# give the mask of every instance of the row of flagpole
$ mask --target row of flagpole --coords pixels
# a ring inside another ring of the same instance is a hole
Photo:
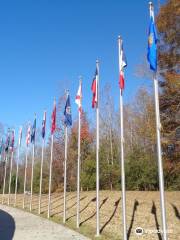
[[[148,55],[147,57],[150,65],[150,69],[155,73],[153,78],[154,82],[155,107],[156,119],[157,147],[158,161],[159,184],[161,208],[161,214],[163,233],[163,240],[167,240],[166,212],[165,211],[164,184],[160,136],[161,127],[160,123],[159,102],[158,90],[157,69],[157,41],[153,6],[150,2],[150,20],[148,44]],[[122,212],[123,234],[123,239],[127,240],[126,206],[125,170],[124,151],[124,137],[123,114],[123,101],[124,79],[124,69],[127,65],[127,64],[123,48],[123,42],[120,36],[118,39],[118,48],[119,70],[119,78],[120,96],[119,100],[120,112],[120,151],[121,173],[122,201]],[[100,236],[100,225],[99,202],[99,62],[97,59],[96,64],[96,70],[91,89],[93,94],[92,107],[96,109],[96,236]],[[77,171],[77,214],[76,225],[79,229],[80,215],[80,180],[81,146],[81,123],[82,101],[82,79],[80,79],[79,89],[75,100],[78,106],[78,148]],[[66,91],[66,103],[64,112],[65,120],[65,145],[64,168],[64,199],[63,222],[66,223],[66,208],[67,174],[67,165],[68,133],[68,127],[72,125],[69,91]],[[56,128],[56,103],[54,100],[54,106],[52,115],[51,138],[51,153],[49,171],[49,183],[48,206],[48,210],[47,217],[50,218],[51,214],[51,196],[52,174],[53,152],[54,133]],[[43,121],[44,133],[42,143],[42,153],[40,175],[39,204],[38,212],[41,213],[42,176],[43,170],[43,164],[45,140],[44,138],[45,134],[46,114],[45,111]],[[36,118],[35,119],[31,135],[31,141],[33,144],[32,165],[31,172],[31,184],[30,207],[30,212],[32,209],[33,183],[33,176],[35,148],[35,140]],[[26,153],[24,179],[24,185],[23,208],[25,207],[26,183],[27,173],[28,149],[30,138],[30,126],[27,131],[26,146]],[[6,167],[9,157],[9,151],[5,156],[5,164],[3,186],[3,191],[2,204],[4,200],[7,165]],[[9,187],[8,198],[8,204],[10,204],[11,184],[11,176],[13,156],[14,151],[12,147],[10,166]],[[17,184],[18,176],[18,169],[20,145],[21,145],[19,140],[18,148],[17,167],[16,172],[15,201],[14,205],[16,205]],[[22,136],[22,127],[20,133]]]

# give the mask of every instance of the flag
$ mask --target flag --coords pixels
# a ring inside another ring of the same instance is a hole
[[[53,111],[51,117],[51,122],[52,120],[51,125],[51,134],[53,134],[56,128],[56,103],[54,100],[54,106]]]
[[[81,81],[77,92],[77,93],[76,97],[75,102],[78,106],[78,109],[81,114],[82,110],[82,85]]]
[[[19,141],[18,142],[19,146],[21,146],[22,134],[22,127],[20,127],[19,132]]]
[[[42,122],[42,138],[45,138],[45,134],[46,124],[46,111],[44,111],[44,114]]]
[[[64,113],[65,118],[64,123],[66,126],[71,126],[72,124],[72,119],[71,110],[70,101],[70,97],[68,93],[65,106]]]
[[[91,88],[93,94],[92,103],[92,108],[96,108],[98,103],[97,100],[98,102],[98,95],[97,97],[98,91],[97,81],[98,73],[98,69],[96,68],[95,74],[93,80]]]
[[[11,144],[10,144],[13,152],[14,149],[14,145],[15,137],[15,132],[16,131],[12,130],[11,140]]]
[[[8,129],[8,132],[5,145],[5,151],[8,152],[10,144],[10,134]]]
[[[33,143],[34,145],[35,141],[36,129],[36,118],[35,116],[34,122],[32,127],[31,136],[31,143]]]
[[[27,130],[26,143],[27,147],[28,146],[30,142],[31,132],[31,127],[30,124]]]
[[[151,6],[150,13],[150,22],[149,29],[148,44],[148,48],[147,59],[150,65],[150,69],[154,71],[158,70],[157,69],[157,35],[156,28],[154,20],[154,13],[153,6]]]
[[[119,58],[120,66],[120,71],[119,82],[119,86],[121,90],[123,90],[125,85],[124,76],[124,69],[127,65],[127,63],[123,48],[123,44],[121,45],[120,54],[120,60]]]

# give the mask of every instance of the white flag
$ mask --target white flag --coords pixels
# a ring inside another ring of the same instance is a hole
[[[20,127],[19,132],[19,146],[21,146],[22,133],[22,127]]]
[[[76,97],[75,102],[78,106],[79,113],[80,112],[82,112],[82,85],[81,81],[77,92],[77,93]]]

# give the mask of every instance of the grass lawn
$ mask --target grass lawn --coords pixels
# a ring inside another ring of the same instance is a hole
[[[127,207],[127,228],[129,239],[146,239],[153,240],[155,239],[160,240],[161,236],[156,232],[153,233],[149,231],[156,231],[161,225],[160,196],[159,192],[151,192],[129,191],[126,193]],[[101,237],[97,239],[105,240],[110,239],[118,240],[122,239],[122,212],[121,207],[122,203],[121,198],[121,192],[117,191],[100,191],[100,225]],[[96,194],[94,191],[90,192],[81,192],[80,203],[80,227],[78,231],[76,228],[76,192],[67,192],[67,218],[66,225],[71,228],[87,236],[91,239],[95,239],[96,227]],[[174,240],[180,239],[180,192],[165,192],[168,231],[170,232],[168,235],[169,239]],[[63,193],[53,193],[51,200],[51,220],[55,221],[62,224],[63,212]],[[41,217],[47,217],[47,203],[48,195],[42,195],[42,202]],[[38,214],[38,195],[33,195],[32,213]],[[138,227],[141,227],[147,232],[141,236],[137,236],[134,230]],[[17,200],[17,207],[22,209],[22,195],[18,193]],[[30,196],[26,195],[25,210],[29,211],[29,204]],[[11,204],[13,207],[14,199],[14,195],[11,195]],[[4,203],[7,204],[7,199],[8,195],[5,195]],[[1,194],[0,200],[1,202],[2,195]]]

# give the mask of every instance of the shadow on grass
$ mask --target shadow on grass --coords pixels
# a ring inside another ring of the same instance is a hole
[[[162,240],[162,237],[159,231],[160,230],[160,226],[158,222],[157,215],[157,211],[156,206],[154,200],[153,203],[152,207],[151,212],[154,216],[155,220],[156,228],[158,231],[157,233],[159,240]]]
[[[173,207],[175,214],[175,215],[178,219],[179,221],[180,219],[180,212],[179,212],[177,207],[173,204],[170,205]]]
[[[63,205],[65,203],[62,203],[58,205],[51,209],[54,210]],[[67,198],[67,202],[77,197],[75,196],[72,197],[68,199]],[[61,199],[64,198],[63,196]],[[54,201],[54,203],[55,203],[55,202]],[[53,216],[53,215],[52,214],[52,216]]]
[[[44,208],[48,206],[48,202],[47,204],[48,200],[47,198],[43,201],[41,201],[41,208]],[[58,197],[54,197],[51,203],[52,204],[57,202],[61,199],[60,196],[56,196]],[[38,204],[32,206],[34,207],[36,207],[32,209],[37,210],[38,210],[39,206],[39,201],[38,199]]]
[[[70,206],[67,208],[65,209],[68,210],[72,208],[78,203],[76,202],[74,203]],[[56,215],[56,214],[60,214],[64,212],[62,211],[55,213],[51,215],[52,217]],[[84,200],[87,196],[85,196],[81,198],[80,201]],[[53,210],[59,207],[60,206],[64,204],[62,203],[61,205],[57,206],[56,207],[51,210]],[[70,200],[70,199],[69,198],[69,200]]]
[[[62,198],[63,200],[63,196],[59,198],[59,196],[55,198],[57,199],[55,201],[51,201],[51,205],[61,200]],[[60,204],[50,210],[55,210],[57,208],[63,205],[63,203]],[[42,205],[41,208],[45,208],[48,207],[48,200],[46,200],[47,204],[46,205]],[[68,201],[72,199],[77,197],[75,196],[72,197],[67,200]],[[43,214],[47,212],[47,210],[45,210],[41,212]],[[71,194],[66,195],[68,196]]]
[[[128,231],[127,236],[129,240],[131,233],[134,222],[135,214],[137,210],[137,208],[139,204],[139,203],[135,198],[133,209],[132,218],[131,216],[131,221]]]
[[[33,195],[33,199],[32,202],[35,206],[39,204],[39,195],[35,194],[37,195]],[[42,196],[41,199],[41,204],[45,202],[47,202],[48,196],[47,194],[46,196]],[[54,199],[58,199],[59,198],[58,194],[55,198],[53,195],[50,196]]]
[[[89,217],[80,223],[80,226],[92,218],[96,215],[96,212],[94,213]],[[108,199],[108,198],[109,197],[105,198],[102,202],[99,207],[100,210],[101,208],[104,204],[105,204]]]
[[[114,210],[112,214],[108,220],[102,227],[100,230],[100,233],[102,233],[105,227],[110,223],[114,216],[117,210],[120,200],[119,198],[115,203],[114,206],[115,206]]]
[[[93,198],[88,202],[84,208],[80,210],[80,214],[81,213],[86,209],[88,208],[91,203],[96,201],[96,197],[94,198]],[[76,216],[76,214],[73,215],[68,218],[67,217],[67,221],[72,218]]]

